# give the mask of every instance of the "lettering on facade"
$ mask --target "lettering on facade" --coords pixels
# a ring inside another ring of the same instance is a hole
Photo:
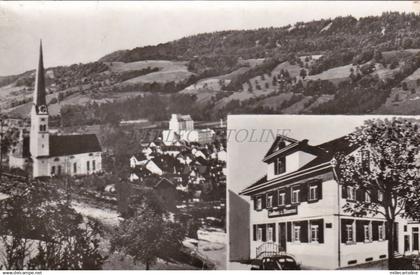
[[[269,209],[268,212],[268,217],[270,218],[277,217],[281,216],[294,215],[298,213],[297,207],[296,206],[294,207],[285,208],[275,209]]]

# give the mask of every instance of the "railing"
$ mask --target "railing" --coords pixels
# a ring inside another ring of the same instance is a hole
[[[269,242],[262,244],[256,248],[256,258],[270,257],[271,256],[277,255],[281,252],[284,252],[284,248],[275,243]]]

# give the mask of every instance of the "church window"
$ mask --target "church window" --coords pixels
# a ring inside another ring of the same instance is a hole
[[[45,118],[41,118],[41,121],[45,121]]]
[[[96,165],[95,160],[92,160],[92,170],[95,171],[96,169]]]
[[[59,161],[59,158],[55,158],[54,161]]]
[[[61,173],[61,165],[58,165],[58,170],[57,168],[58,172],[57,170],[57,175],[60,175]]]
[[[77,173],[77,163],[73,163],[73,172],[76,173]]]
[[[51,175],[55,175],[55,166],[52,166],[51,169]]]
[[[87,164],[87,171],[90,171],[90,163],[88,160],[86,164]]]

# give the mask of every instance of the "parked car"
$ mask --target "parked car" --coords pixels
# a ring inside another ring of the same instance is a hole
[[[300,270],[300,266],[296,261],[294,257],[290,255],[278,255],[274,256],[268,257],[263,257],[262,259],[254,261],[252,264],[251,270]]]

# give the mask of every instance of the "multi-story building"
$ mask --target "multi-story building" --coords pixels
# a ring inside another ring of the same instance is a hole
[[[308,145],[308,140],[299,141],[288,137],[278,136],[265,156],[263,160],[266,164],[267,170],[265,176],[242,191],[241,195],[250,196],[252,203],[250,217],[250,258],[258,258],[282,251],[292,254],[304,267],[323,269],[334,269],[388,258],[388,241],[386,237],[386,221],[382,215],[368,215],[361,217],[354,217],[351,213],[345,212],[343,206],[347,203],[358,201],[383,200],[383,195],[380,191],[369,194],[350,186],[340,186],[334,154],[339,153],[347,155],[353,155],[362,159],[363,151],[350,145],[345,137],[340,138],[315,146]],[[420,223],[399,218],[394,225],[398,236],[396,244],[396,252],[403,254],[419,252],[419,233]]]
[[[213,130],[209,129],[194,129],[194,122],[190,115],[172,114],[171,118],[169,122],[169,129],[162,132],[162,138],[165,145],[172,145],[178,141],[195,142],[202,144],[207,144],[212,142],[215,134]]]

